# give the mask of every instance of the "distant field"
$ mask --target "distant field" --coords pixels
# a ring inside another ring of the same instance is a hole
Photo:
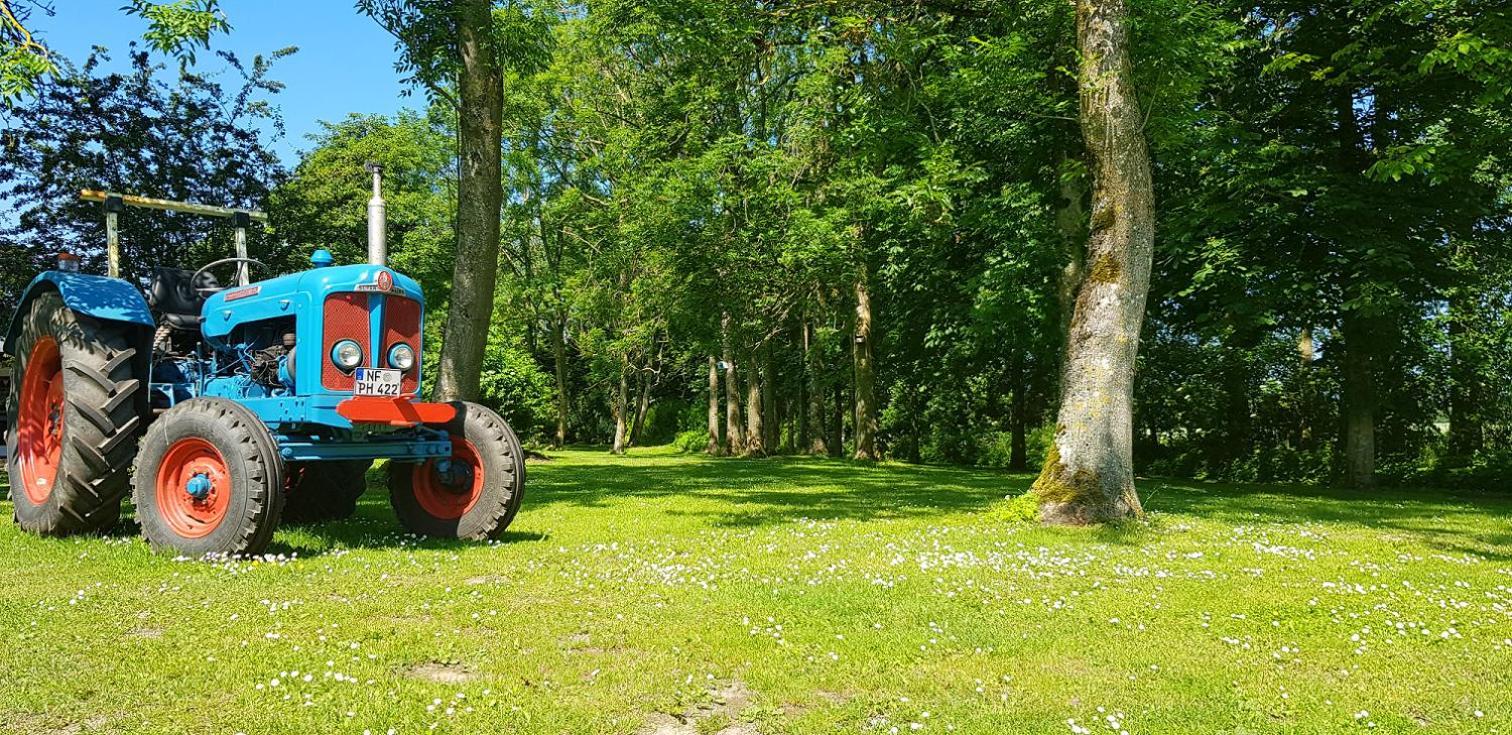
[[[1512,733],[1512,501],[1391,492],[1368,494],[1229,485],[1142,483],[1151,522],[1122,530],[1044,529],[1002,521],[1001,498],[1026,489],[1031,477],[959,469],[856,465],[808,459],[710,460],[655,449],[621,459],[579,450],[531,467],[525,508],[506,540],[490,546],[436,542],[400,534],[377,472],[356,520],[280,531],[271,561],[190,562],[152,555],[129,524],[112,537],[45,541],[0,522],[0,733],[741,733],[1184,733]]]

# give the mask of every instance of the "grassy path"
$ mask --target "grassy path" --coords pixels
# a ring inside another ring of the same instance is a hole
[[[451,544],[407,537],[397,530],[378,480],[351,522],[282,530],[270,561],[190,562],[155,556],[134,536],[44,541],[0,521],[0,731],[4,733],[730,733],[1161,733],[1512,732],[1512,501],[1398,493],[1356,494],[1279,488],[1144,482],[1150,524],[1117,531],[1045,529],[1001,521],[1000,498],[1028,487],[1029,477],[945,468],[864,467],[813,460],[718,461],[644,449],[626,460],[577,450],[532,468],[525,508],[506,540],[492,545]]]

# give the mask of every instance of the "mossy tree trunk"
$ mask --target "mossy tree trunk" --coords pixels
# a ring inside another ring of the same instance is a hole
[[[1034,490],[1040,502],[1041,520],[1050,523],[1085,524],[1113,521],[1143,513],[1133,483],[1132,450],[1132,395],[1134,370],[1152,263],[1154,232],[1154,207],[1150,158],[1142,130],[1143,118],[1135,95],[1129,45],[1129,20],[1126,0],[1077,0],[1077,39],[1082,60],[1079,71],[1080,122],[1090,161],[1093,182],[1086,275],[1076,297],[1068,338],[1057,434]]]

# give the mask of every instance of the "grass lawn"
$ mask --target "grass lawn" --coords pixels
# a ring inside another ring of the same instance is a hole
[[[0,521],[0,732],[9,733],[701,733],[1297,733],[1352,732],[1512,733],[1512,500],[1498,498],[1143,481],[1150,523],[1118,530],[1046,529],[1004,521],[1002,496],[1026,489],[1031,477],[961,469],[855,465],[810,459],[710,460],[652,448],[622,459],[576,450],[530,468],[526,506],[505,540],[488,546],[423,540],[400,534],[377,476],[355,520],[282,530],[269,561],[193,562],[154,556],[127,526],[108,538],[39,539]]]

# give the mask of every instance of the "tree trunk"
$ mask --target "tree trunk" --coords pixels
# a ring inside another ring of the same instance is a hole
[[[1311,403],[1316,396],[1314,388],[1313,363],[1316,358],[1316,343],[1311,327],[1303,327],[1298,338],[1298,355],[1300,363],[1302,391],[1303,389],[1302,401]],[[1305,410],[1297,412],[1297,448],[1305,450],[1311,448],[1314,431],[1310,421],[1311,411]]]
[[[863,265],[855,284],[856,308],[854,356],[855,382],[855,459],[873,461],[879,458],[876,443],[877,421],[874,388],[874,360],[872,340],[872,313],[870,304],[866,269]]]
[[[481,369],[493,308],[498,263],[502,190],[501,153],[503,88],[501,66],[493,43],[491,2],[487,0],[457,0],[457,19],[461,68],[458,77],[459,173],[457,223],[457,248],[452,285],[435,390],[439,400],[475,400],[479,397]]]
[[[557,392],[556,401],[556,426],[554,438],[554,446],[560,448],[566,444],[569,406],[569,399],[566,372],[566,352],[565,339],[566,319],[560,317],[555,320],[552,331],[552,345]]]
[[[795,446],[798,453],[806,453],[810,451],[811,443],[810,405],[811,401],[811,366],[810,323],[805,318],[801,327],[801,339],[802,357],[799,384],[798,406],[795,412],[797,424],[795,439]]]
[[[1041,518],[1044,522],[1079,524],[1111,521],[1143,514],[1133,481],[1132,446],[1132,397],[1134,368],[1152,265],[1154,230],[1153,186],[1149,155],[1142,129],[1143,119],[1134,92],[1125,0],[1077,0],[1077,38],[1082,59],[1078,77],[1081,127],[1091,161],[1093,178],[1092,207],[1087,249],[1088,271],[1077,294],[1068,340],[1057,432],[1034,490],[1041,504]]]
[[[611,454],[620,455],[626,452],[627,430],[627,421],[626,421],[628,393],[627,379],[623,366],[612,405],[615,426],[613,442],[611,449]]]
[[[746,438],[741,416],[742,410],[738,376],[730,344],[729,326],[730,318],[726,313],[722,319],[722,353],[725,366],[726,426],[727,455],[736,456],[744,454],[746,447]]]
[[[839,380],[833,383],[831,407],[832,411],[831,424],[828,441],[828,455],[837,458],[844,454],[844,433],[845,399],[844,388]]]
[[[1449,448],[1452,455],[1462,458],[1469,458],[1485,446],[1485,427],[1481,408],[1485,403],[1480,367],[1486,363],[1487,355],[1478,343],[1479,309],[1475,286],[1477,277],[1469,268],[1470,262],[1457,262],[1456,268],[1461,285],[1450,290],[1447,311],[1449,350]],[[1456,245],[1456,261],[1465,261]]]
[[[763,396],[759,376],[754,369],[747,378],[746,425],[746,442],[745,455],[755,457],[764,456],[766,452],[765,435],[763,417]]]
[[[1375,482],[1375,434],[1374,430],[1375,404],[1374,357],[1370,322],[1351,312],[1345,312],[1341,323],[1344,342],[1344,382],[1343,387],[1345,478],[1350,487],[1371,488]]]
[[[707,454],[716,456],[722,454],[719,414],[719,378],[717,360],[711,355],[708,359],[708,378],[709,384],[707,427],[709,438],[705,450]]]
[[[763,426],[765,430],[764,446],[768,452],[780,452],[781,432],[784,419],[777,389],[777,366],[770,343],[765,349],[766,353],[763,362],[763,375],[762,382],[764,389],[762,396],[765,403],[763,413]]]
[[[652,378],[647,374],[642,380],[633,421],[631,425],[628,441],[628,446],[634,446],[638,444],[650,404],[650,393],[652,385]]]
[[[1059,179],[1060,206],[1056,212],[1056,225],[1062,241],[1064,263],[1057,282],[1057,305],[1061,335],[1069,335],[1071,322],[1077,293],[1085,276],[1085,251],[1087,221],[1084,200],[1087,194],[1083,177],[1074,173],[1079,170],[1076,160],[1066,156],[1062,161]],[[1064,377],[1066,368],[1067,346],[1063,341],[1060,347],[1058,373]]]

